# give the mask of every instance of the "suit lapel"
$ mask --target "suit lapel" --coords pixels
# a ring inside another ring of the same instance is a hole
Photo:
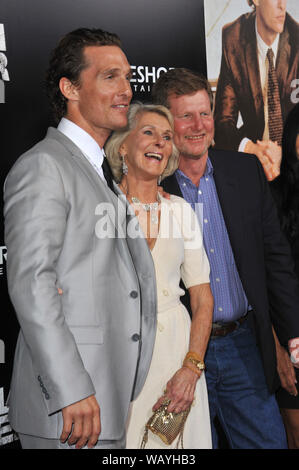
[[[162,186],[164,190],[170,194],[172,194],[183,198],[183,196],[178,183],[174,172],[174,174],[173,174],[162,181]]]
[[[242,261],[242,255],[244,247],[245,233],[244,217],[243,206],[241,200],[241,194],[238,179],[234,174],[233,169],[233,165],[228,164],[226,161],[226,156],[222,156],[220,150],[216,153],[210,149],[209,154],[214,170],[214,178],[219,201],[222,211],[228,234],[239,272]]]
[[[264,125],[264,105],[263,96],[260,78],[258,58],[257,43],[255,28],[255,15],[250,16],[250,22],[248,26],[248,30],[246,31],[245,40],[243,45],[245,49],[245,62],[244,66],[247,68],[247,72],[253,100],[252,100],[254,105],[257,116],[261,116],[263,119],[263,127]]]
[[[279,89],[282,103],[285,99],[284,97],[286,93],[289,93],[289,90],[286,89],[286,86],[289,68],[291,64],[290,63],[291,48],[289,40],[289,34],[286,28],[280,36],[279,42],[278,53],[276,64],[276,69],[277,77],[279,85]]]
[[[138,219],[132,207],[120,189],[115,184],[115,191],[122,200],[123,208],[125,215],[122,228],[126,234],[126,242],[131,258],[133,267],[141,285],[147,284],[147,288],[152,293],[148,294],[152,297],[152,309],[146,315],[155,317],[156,313],[156,279],[154,275],[155,271],[153,260],[146,240],[138,221]]]
[[[70,154],[70,158],[72,158],[74,163],[78,165],[90,182],[91,185],[99,196],[99,202],[110,203],[113,205],[115,211],[114,215],[111,211],[106,211],[116,231],[117,232],[120,227],[119,223],[121,220],[121,214],[119,214],[119,209],[118,198],[116,195],[107,185],[97,173],[79,148],[67,137],[55,128],[49,128],[47,135],[50,138],[56,140],[68,150]],[[105,196],[105,200],[103,200],[103,192]],[[121,233],[119,238],[122,238]]]
[[[237,176],[234,176],[233,169],[233,165],[226,163],[227,154],[222,156],[220,151],[209,150],[209,157],[212,163],[214,170],[214,178],[219,201],[222,211],[228,234],[231,244],[238,269],[240,269],[245,237],[244,214],[241,202],[241,197],[239,184]],[[162,181],[162,186],[166,192],[182,197],[183,196],[176,178],[174,174]]]
[[[60,143],[70,152],[70,157],[73,158],[76,163],[84,173],[90,181],[92,185],[98,191],[99,187],[107,193],[107,197],[116,204],[117,198],[113,191],[109,189],[107,185],[97,173],[79,148],[67,137],[55,128],[49,128],[47,136],[48,137],[58,141]]]

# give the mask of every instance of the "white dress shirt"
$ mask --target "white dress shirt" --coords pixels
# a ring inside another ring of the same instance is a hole
[[[102,166],[103,160],[105,156],[104,150],[100,147],[96,141],[84,130],[73,122],[66,118],[62,118],[57,128],[57,129],[72,141],[76,146],[80,148],[85,157],[93,167],[98,174],[107,185],[107,183],[103,173]]]
[[[263,136],[263,140],[269,140],[268,114],[268,98],[267,93],[268,79],[268,75],[269,63],[267,57],[267,53],[269,48],[271,48],[273,52],[274,56],[274,67],[276,63],[278,51],[279,39],[280,35],[278,33],[275,39],[271,46],[268,46],[263,40],[259,34],[257,30],[257,23],[255,26],[256,33],[258,58],[260,81],[262,90],[264,105],[265,122],[265,126]],[[239,147],[239,151],[244,151],[246,145],[249,140],[246,136],[240,143]]]

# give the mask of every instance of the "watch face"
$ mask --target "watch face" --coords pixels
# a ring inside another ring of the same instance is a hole
[[[201,361],[196,360],[192,358],[189,360],[200,370],[204,370],[205,366],[203,362]]]

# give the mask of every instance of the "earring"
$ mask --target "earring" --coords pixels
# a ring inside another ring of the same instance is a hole
[[[122,163],[122,171],[124,175],[127,175],[128,173],[128,167],[126,163],[125,164],[125,159],[124,155],[121,155]]]
[[[158,186],[161,184],[162,176],[161,174],[158,178],[157,182]]]

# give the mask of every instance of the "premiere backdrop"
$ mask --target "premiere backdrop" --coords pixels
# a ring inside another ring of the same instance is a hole
[[[1,198],[0,233],[0,286],[1,308],[0,339],[0,445],[7,447],[19,447],[7,420],[7,409],[5,405],[8,393],[13,361],[13,356],[18,330],[18,324],[7,294],[6,277],[6,251],[3,236],[2,201],[2,187],[7,173],[17,158],[35,143],[43,137],[51,120],[47,100],[43,88],[44,75],[48,62],[49,54],[63,34],[79,27],[98,27],[119,34],[133,71],[132,86],[135,98],[144,101],[149,100],[151,86],[160,73],[174,67],[184,66],[206,74],[206,59],[203,0],[53,0],[49,2],[37,0],[1,0],[0,24],[0,108],[1,130],[1,168],[0,172]]]

